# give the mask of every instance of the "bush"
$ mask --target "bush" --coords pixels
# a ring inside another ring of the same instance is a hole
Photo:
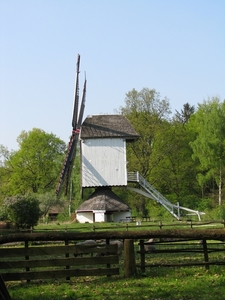
[[[27,229],[28,229],[36,225],[37,225],[41,212],[39,206],[39,201],[35,198],[31,196],[18,196],[14,197],[8,197],[4,200],[4,204],[5,210],[8,220],[12,221],[15,225],[16,228]]]
[[[218,206],[214,209],[212,211],[214,219],[215,220],[224,220],[225,218],[225,204],[224,204],[220,206]]]
[[[65,209],[64,212],[59,213],[57,217],[57,221],[62,222],[71,221],[71,215],[70,217],[67,209]]]

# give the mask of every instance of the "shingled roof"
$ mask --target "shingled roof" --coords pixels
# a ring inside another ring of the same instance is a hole
[[[84,121],[81,128],[81,139],[100,138],[123,138],[127,140],[134,140],[139,138],[139,136],[132,126],[130,122],[124,115],[120,114],[116,114],[112,115],[98,115],[88,116]]]
[[[128,210],[130,210],[129,206],[122,201],[114,192],[112,192],[110,188],[99,188],[93,193],[92,193],[90,197],[85,201],[77,208],[76,212],[99,210],[103,210],[107,212],[130,211]]]

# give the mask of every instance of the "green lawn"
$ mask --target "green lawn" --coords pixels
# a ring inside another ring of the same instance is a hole
[[[190,267],[188,268],[155,268],[147,271],[144,275],[139,274],[133,278],[125,279],[122,274],[119,276],[114,276],[110,278],[103,277],[99,278],[92,277],[78,278],[74,278],[67,282],[66,280],[44,281],[29,283],[24,282],[20,283],[7,283],[9,292],[13,300],[59,300],[64,299],[101,300],[148,299],[152,299],[182,300],[186,299],[191,300],[220,300],[225,299],[225,277],[223,267],[211,267],[209,271],[206,271],[205,268],[198,267],[196,268]]]
[[[96,223],[84,223],[84,224],[73,222],[66,222],[62,223],[58,222],[51,222],[47,224],[39,224],[33,228],[37,231],[58,230],[72,231],[76,230],[84,232],[86,231],[113,230],[150,230],[148,229],[157,230],[161,228],[164,229],[173,229],[178,228],[176,229],[202,228],[206,229],[207,228],[224,228],[222,221],[213,223],[214,222],[201,222],[179,221],[174,220],[172,221],[150,221],[144,222],[142,221],[140,226],[136,225],[136,222],[120,223],[106,223],[102,222]]]

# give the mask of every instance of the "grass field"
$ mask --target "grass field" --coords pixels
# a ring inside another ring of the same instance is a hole
[[[97,277],[74,278],[67,282],[65,280],[45,281],[41,281],[29,283],[24,282],[20,283],[7,283],[8,290],[13,300],[50,300],[72,299],[76,300],[80,299],[85,300],[114,300],[137,299],[152,299],[182,300],[186,299],[191,300],[220,300],[225,299],[225,276],[223,267],[211,267],[209,271],[199,267],[191,267],[187,268],[155,268],[146,272],[145,274],[137,274],[134,278],[125,279],[122,274],[119,276],[114,276],[110,278],[102,277]]]

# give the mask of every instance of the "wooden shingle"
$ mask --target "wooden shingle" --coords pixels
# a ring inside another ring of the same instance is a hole
[[[123,138],[131,141],[135,140],[139,138],[139,136],[132,126],[130,122],[124,115],[120,114],[115,114],[113,115],[98,115],[88,116],[83,123],[81,129],[81,136],[80,136],[82,140],[86,139],[95,138]]]

